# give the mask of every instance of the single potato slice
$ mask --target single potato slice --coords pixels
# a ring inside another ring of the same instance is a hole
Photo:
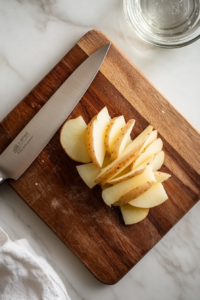
[[[109,153],[110,154],[112,150],[114,142],[115,142],[121,130],[126,123],[124,117],[125,116],[119,116],[114,118],[109,122],[105,136],[105,145],[107,153]]]
[[[127,225],[135,224],[145,219],[147,216],[149,212],[149,209],[145,208],[142,208],[134,207],[128,204],[124,205],[121,208],[122,215],[125,223]]]
[[[95,165],[100,168],[102,167],[103,162],[106,150],[105,145],[105,134],[107,129],[107,125],[108,125],[110,121],[110,117],[108,111],[106,107],[104,107],[90,122],[87,127],[85,133],[85,142],[88,153],[94,165]]]
[[[152,144],[150,144],[142,154],[140,154],[136,160],[133,165],[133,169],[140,165],[142,163],[153,155],[154,155],[162,150],[163,144],[162,140],[159,138],[160,139],[156,139]]]
[[[122,176],[130,172],[131,171],[130,166],[131,165],[128,166],[119,173],[114,177],[112,178],[114,179]]]
[[[76,167],[78,172],[80,176],[88,187],[91,189],[97,184],[94,181],[94,180],[98,175],[100,173],[101,169],[97,167],[92,163],[90,163],[86,164],[80,165]]]
[[[151,132],[148,138],[143,146],[141,150],[141,153],[144,152],[145,149],[157,139],[157,134],[158,136],[157,130],[155,130]]]
[[[141,174],[145,171],[145,168],[137,170],[135,170],[137,171],[133,170],[127,173],[126,174],[119,177],[114,178],[108,181],[108,183],[114,185],[118,183],[122,182],[126,180],[134,177]]]
[[[80,165],[76,167],[78,172],[80,176],[86,184],[88,187],[92,189],[96,184],[94,181],[96,177],[100,174],[101,170],[101,169],[97,167],[92,163],[90,163],[86,164]],[[104,159],[103,166],[106,167],[109,163],[110,165],[110,158],[107,154]],[[109,186],[108,184],[107,188]]]
[[[91,158],[88,154],[85,144],[85,133],[87,125],[86,124],[82,117],[82,116],[77,117],[77,118],[66,121],[63,126],[61,130],[60,137],[60,142],[64,150],[69,157],[74,160],[80,162],[86,163],[91,162]]]
[[[155,183],[154,181],[149,181],[151,182],[147,182],[133,189],[122,196],[120,197],[119,202],[120,205],[123,205],[128,203],[132,200],[136,198],[145,192],[150,189],[154,182]]]
[[[128,136],[126,143],[125,148],[132,142],[131,136]]]
[[[116,140],[113,145],[113,147],[111,153],[111,161],[113,161],[119,157],[119,156],[125,148],[127,144],[127,141],[130,141],[130,135],[132,130],[135,123],[135,120],[132,119],[128,121],[121,130]]]
[[[155,155],[154,158],[150,164],[152,165],[153,172],[154,171],[156,171],[160,169],[164,162],[164,160],[165,156],[164,151],[161,151]]]
[[[144,140],[129,153],[124,156],[118,161],[117,160],[112,163],[106,168],[103,170],[107,170],[105,172],[101,173],[100,174],[95,181],[96,182],[101,184],[101,186],[102,186],[115,176],[119,174],[122,171],[129,165],[130,165],[132,161],[136,158],[145,140]]]
[[[145,183],[150,181],[154,181],[155,183],[155,178],[153,172],[152,173],[152,168],[151,166],[147,166],[145,171],[141,174],[128,180],[124,181],[106,189],[102,192],[102,197],[105,203],[109,206],[118,201],[120,198],[122,196],[131,190]]]
[[[148,159],[138,166],[135,168],[131,170],[135,171],[146,168],[147,165],[151,164],[152,160],[153,162],[154,154],[153,156],[148,158]],[[132,164],[131,167],[132,169]]]
[[[150,124],[141,134],[128,145],[117,159],[108,166],[101,171],[100,175],[96,178],[95,183],[99,183],[104,180],[105,181],[110,179],[116,176],[128,166],[129,166],[136,156],[136,153],[139,153],[139,151],[153,129],[153,128]]]
[[[154,171],[154,175],[156,180],[156,182],[162,182],[170,178],[172,176],[170,174],[162,172],[156,171]]]
[[[137,146],[144,140],[146,141],[153,129],[153,128],[150,124],[146,129],[133,140],[124,150],[119,157],[119,158],[127,154],[128,153]]]
[[[140,196],[129,202],[129,204],[135,207],[146,208],[150,208],[159,205],[168,199],[168,197],[162,184],[163,183],[154,183],[151,188],[144,193],[140,195]]]

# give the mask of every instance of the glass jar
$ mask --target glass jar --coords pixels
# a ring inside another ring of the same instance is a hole
[[[154,45],[166,48],[173,48],[185,46],[197,40],[200,36],[200,0],[124,0],[124,9],[125,15],[129,24],[142,39]]]

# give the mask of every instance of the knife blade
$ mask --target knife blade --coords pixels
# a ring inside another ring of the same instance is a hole
[[[68,78],[59,88],[39,111],[9,145],[0,156],[0,186],[6,178],[18,179],[30,165],[40,153],[67,118],[78,103],[89,87],[99,70],[106,56],[111,44],[109,43],[99,49],[86,59]]]

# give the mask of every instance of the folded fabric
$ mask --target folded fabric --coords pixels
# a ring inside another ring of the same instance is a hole
[[[37,255],[30,246],[27,240],[23,239],[12,242],[0,226],[0,300],[15,300],[13,299],[22,300],[70,300],[66,290],[61,280],[58,275],[48,263],[45,259]]]

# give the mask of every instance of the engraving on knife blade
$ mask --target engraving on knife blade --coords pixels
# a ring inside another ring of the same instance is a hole
[[[26,131],[21,137],[20,139],[15,145],[13,149],[13,152],[17,154],[20,154],[30,142],[32,140],[33,136],[34,135],[30,136],[32,135]]]

